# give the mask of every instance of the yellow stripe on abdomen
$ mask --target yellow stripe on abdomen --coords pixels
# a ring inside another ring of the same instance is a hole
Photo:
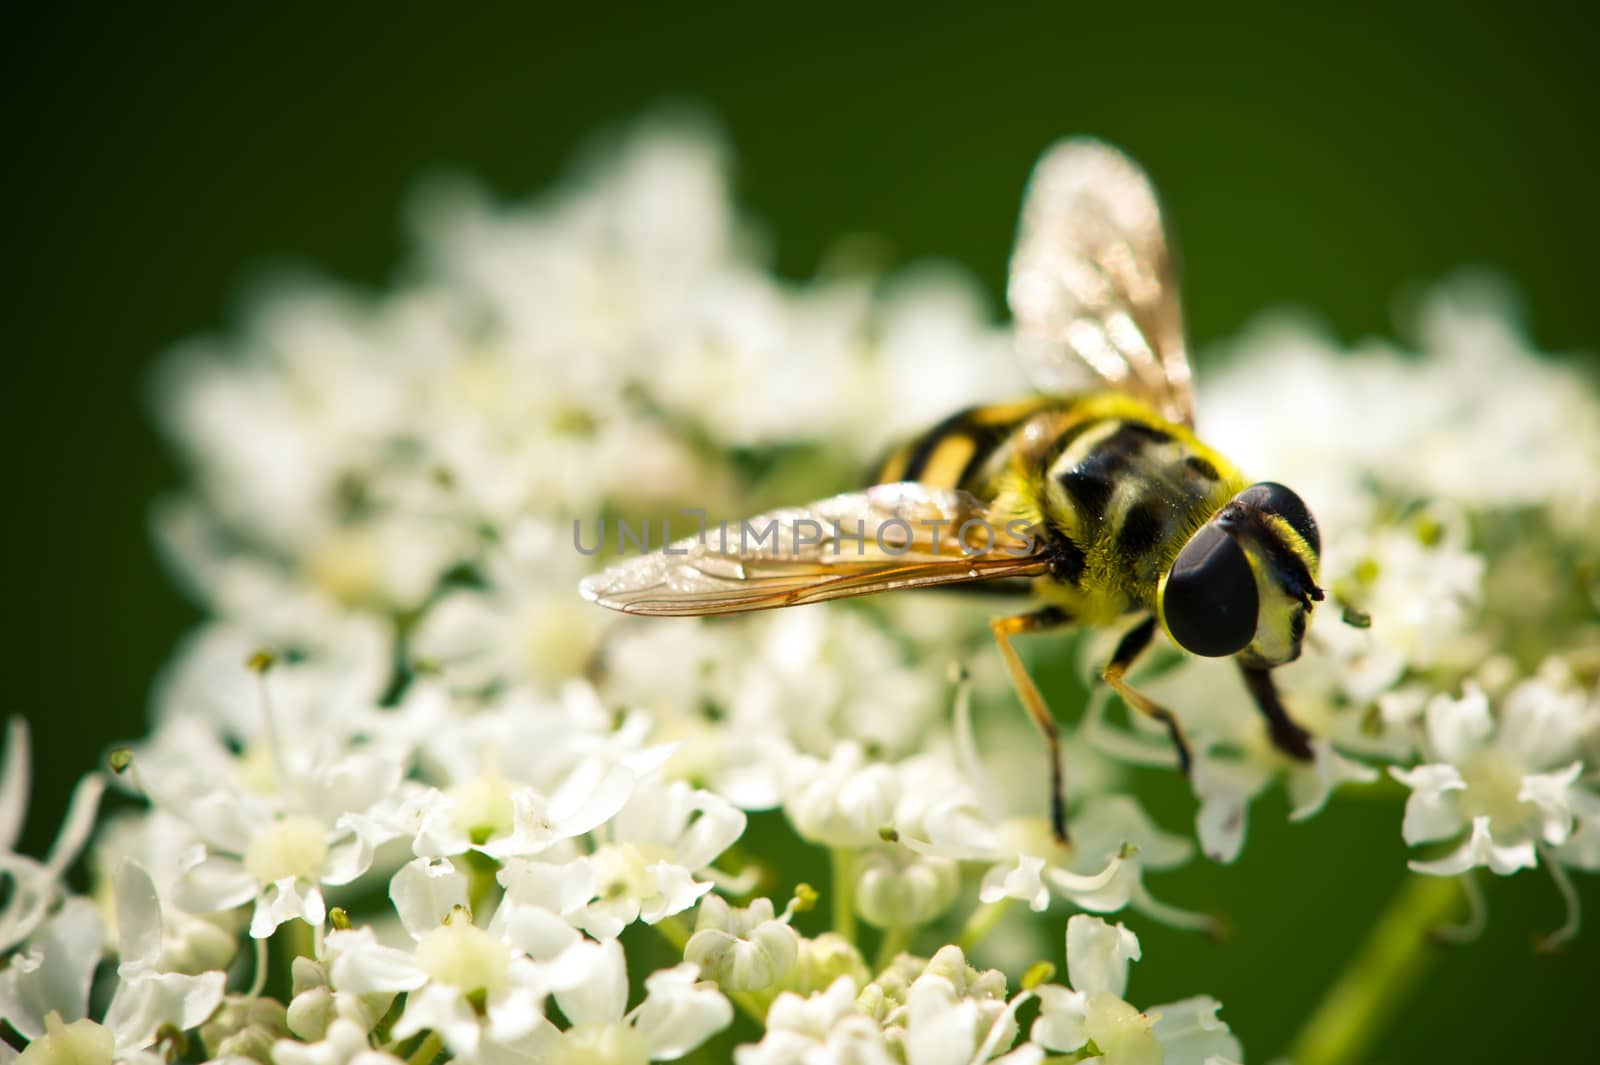
[[[926,458],[916,479],[922,483],[945,488],[959,487],[969,463],[978,450],[978,442],[966,432],[951,432],[935,444],[933,450]]]

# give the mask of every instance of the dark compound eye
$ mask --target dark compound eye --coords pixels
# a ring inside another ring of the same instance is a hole
[[[1162,613],[1168,629],[1179,645],[1192,653],[1207,657],[1224,657],[1244,649],[1253,639],[1258,622],[1259,598],[1254,575],[1243,551],[1223,529],[1208,524],[1192,537],[1179,554],[1165,583],[1162,600]]]
[[[1299,496],[1284,485],[1272,482],[1263,482],[1252,486],[1235,497],[1238,501],[1281,517],[1303,537],[1314,553],[1320,555],[1320,534],[1315,519]]]

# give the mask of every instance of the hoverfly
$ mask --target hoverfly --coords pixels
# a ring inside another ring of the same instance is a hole
[[[1285,711],[1269,671],[1298,657],[1318,588],[1319,531],[1305,503],[1280,483],[1254,483],[1194,435],[1192,393],[1174,266],[1154,190],[1145,173],[1121,152],[1093,140],[1069,139],[1046,150],[1029,180],[1007,285],[1019,352],[1039,393],[1018,402],[960,410],[894,452],[877,471],[871,488],[752,519],[743,526],[777,531],[774,540],[702,536],[615,565],[581,583],[586,599],[629,614],[672,616],[747,612],[903,589],[990,582],[1034,592],[1035,608],[990,622],[1017,696],[1050,745],[1052,823],[1058,839],[1066,840],[1064,785],[1056,721],[1013,646],[1013,637],[1070,625],[1111,626],[1134,619],[1101,675],[1127,704],[1163,723],[1188,773],[1191,750],[1175,715],[1126,683],[1126,674],[1160,626],[1180,648],[1199,656],[1233,656],[1278,748],[1300,761],[1312,758],[1308,735]]]

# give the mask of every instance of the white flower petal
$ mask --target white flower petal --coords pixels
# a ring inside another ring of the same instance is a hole
[[[907,1059],[922,1065],[965,1065],[972,1056],[977,1042],[978,1004],[973,1000],[956,999],[954,995],[941,999],[913,993],[910,997],[906,1038]]]
[[[573,945],[556,960],[552,974],[556,999],[563,1013],[573,1024],[609,1024],[621,1019],[625,1010],[628,988],[625,958],[621,944],[613,939],[601,944],[582,942]]]
[[[1027,902],[1033,912],[1043,912],[1049,905],[1049,890],[1043,879],[1046,864],[1043,858],[1019,854],[1013,861],[998,863],[987,870],[980,885],[979,896],[981,902],[992,903],[1004,898],[1012,898]]]
[[[335,990],[365,995],[411,991],[421,987],[428,980],[410,952],[381,945],[370,926],[332,932],[327,935],[325,943],[330,983]]]
[[[1476,867],[1487,867],[1499,875],[1508,875],[1520,869],[1536,867],[1537,861],[1536,850],[1531,840],[1505,846],[1495,844],[1490,833],[1490,820],[1487,816],[1474,817],[1471,835],[1457,850],[1442,858],[1431,861],[1412,861],[1408,863],[1413,871],[1429,875],[1447,876],[1458,875]]]
[[[75,860],[93,831],[100,799],[106,788],[105,778],[96,772],[80,778],[69,801],[68,811],[46,858],[46,864],[56,876],[63,875]]]
[[[1559,847],[1569,839],[1574,829],[1574,813],[1572,803],[1572,790],[1583,769],[1582,760],[1573,762],[1565,768],[1541,774],[1531,774],[1524,777],[1517,796],[1518,801],[1531,803],[1539,809],[1542,820],[1540,835],[1544,843]]]
[[[221,856],[206,856],[203,851],[198,854],[200,860],[193,864],[185,863],[174,886],[174,900],[181,909],[191,913],[203,914],[232,909],[256,898],[258,884],[238,860]]]
[[[142,866],[128,859],[118,871],[114,886],[116,904],[118,948],[121,964],[153,969],[159,960],[163,943],[163,926],[160,900],[154,882]]]
[[[1487,695],[1475,684],[1470,681],[1464,683],[1461,697],[1456,699],[1444,694],[1434,696],[1425,708],[1425,724],[1429,745],[1440,761],[1458,764],[1487,743],[1495,728]]]
[[[468,903],[468,879],[447,860],[433,860],[418,858],[401,867],[391,880],[389,894],[402,924],[413,938],[418,938],[441,925],[455,907],[466,907]]]
[[[1380,776],[1375,768],[1340,754],[1328,740],[1314,738],[1312,745],[1315,760],[1308,766],[1297,766],[1290,771],[1287,784],[1292,806],[1289,817],[1293,821],[1304,821],[1321,811],[1336,788],[1342,783],[1370,783]]]
[[[37,1039],[45,1033],[45,1017],[55,1011],[68,1023],[86,1016],[90,989],[105,933],[95,906],[85,898],[67,898],[60,910],[34,932],[23,952],[10,958],[7,966],[0,972],[0,1015],[28,1040]]]
[[[270,937],[283,922],[299,918],[314,926],[320,925],[326,917],[326,907],[320,891],[315,885],[303,885],[295,878],[287,877],[269,885],[257,896],[249,931],[251,938],[262,939]]]
[[[1098,917],[1079,914],[1069,919],[1066,940],[1066,952],[1069,980],[1075,990],[1091,995],[1102,992],[1121,998],[1126,989],[1129,963],[1140,958],[1140,947],[1137,937],[1120,923],[1113,926]]]
[[[162,1026],[186,1030],[196,1027],[208,1018],[221,1002],[225,986],[225,973],[209,972],[195,976],[173,973],[125,974],[108,1008],[104,1024],[115,1033],[118,1051],[138,1050],[151,1045]]]
[[[1036,989],[1040,1002],[1040,1012],[1031,1029],[1030,1038],[1049,1050],[1061,1053],[1070,1053],[1084,1046],[1089,1038],[1086,1026],[1088,1014],[1088,994],[1055,985],[1044,985]]]
[[[625,766],[618,765],[607,768],[591,763],[570,775],[550,798],[550,815],[560,839],[588,833],[610,820],[625,806],[632,794],[637,779],[634,772]]]
[[[26,719],[19,716],[13,716],[7,720],[7,738],[4,763],[0,768],[0,852],[14,851],[24,824],[30,787],[31,748],[29,731]]]
[[[1210,996],[1196,996],[1176,1002],[1151,1007],[1144,1012],[1154,1019],[1152,1032],[1160,1043],[1166,1065],[1201,1065],[1218,1059],[1237,1060],[1243,1057],[1242,1045],[1231,1033],[1227,1024],[1216,1016],[1222,1005]]]
[[[726,998],[711,985],[698,983],[698,968],[691,963],[653,973],[646,980],[647,997],[637,1012],[635,1026],[649,1048],[652,1060],[674,1060],[692,1051],[711,1036],[732,1022],[732,1007]]]
[[[1461,831],[1466,822],[1459,810],[1458,796],[1467,786],[1457,769],[1451,765],[1435,763],[1420,765],[1408,770],[1397,767],[1390,767],[1391,777],[1413,790],[1407,800],[1401,834],[1406,842],[1411,845],[1452,837]]]
[[[641,904],[639,918],[648,924],[654,924],[669,916],[685,911],[693,906],[713,888],[709,882],[696,882],[687,869],[678,865],[663,862],[649,865],[646,870],[653,880],[656,890],[655,895]]]

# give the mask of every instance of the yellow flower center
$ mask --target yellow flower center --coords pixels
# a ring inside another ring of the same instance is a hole
[[[450,791],[457,804],[453,817],[456,827],[476,843],[481,844],[494,837],[510,834],[514,827],[514,808],[511,784],[493,770],[486,770],[474,779]]]
[[[46,1033],[29,1044],[16,1059],[18,1065],[111,1065],[115,1048],[115,1040],[112,1032],[92,1020],[81,1019],[69,1024],[64,1024],[59,1014],[53,1010],[46,1016]]]
[[[275,822],[259,833],[251,842],[244,857],[245,868],[259,883],[268,884],[287,878],[313,877],[329,853],[324,828],[317,820],[304,816],[290,816]]]
[[[1165,1052],[1151,1030],[1151,1019],[1117,996],[1103,991],[1090,996],[1085,1028],[1090,1038],[1102,1055],[1105,1065],[1162,1065]]]
[[[1495,747],[1485,747],[1469,757],[1460,768],[1467,789],[1461,795],[1462,812],[1468,817],[1488,816],[1494,829],[1502,833],[1515,830],[1537,815],[1537,807],[1517,798],[1522,782],[1521,768],[1510,756]]]
[[[466,995],[491,996],[508,985],[512,953],[507,945],[487,932],[471,924],[463,912],[452,915],[444,924],[424,935],[418,944],[415,955],[416,963],[434,982],[458,988]]]

